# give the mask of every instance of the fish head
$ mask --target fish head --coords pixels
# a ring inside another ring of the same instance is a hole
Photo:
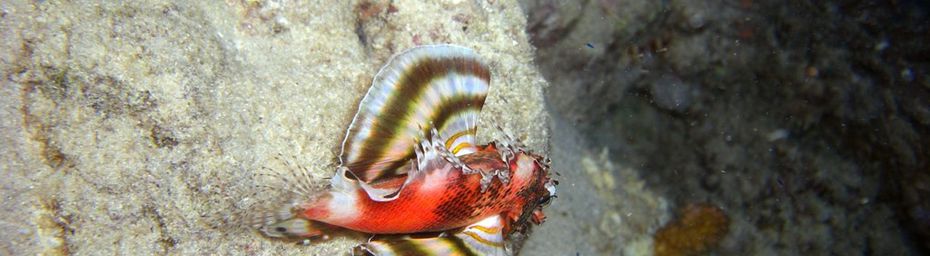
[[[530,221],[535,224],[541,224],[544,217],[542,211],[556,196],[556,187],[558,182],[550,177],[550,173],[548,159],[540,155],[531,152],[520,150],[516,150],[510,163],[511,176],[509,181],[519,188],[515,193],[513,199],[513,203],[516,208],[508,212],[510,227],[510,231],[516,231],[523,232],[529,227]]]

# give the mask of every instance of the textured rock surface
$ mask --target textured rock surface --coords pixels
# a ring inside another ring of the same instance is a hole
[[[524,245],[521,251],[522,255],[648,255],[652,249],[651,233],[660,227],[661,223],[667,219],[670,212],[666,201],[647,187],[637,170],[612,162],[609,158],[609,153],[606,149],[593,147],[575,127],[569,126],[569,122],[553,117],[552,158],[554,171],[561,172],[558,198],[546,209],[547,222],[537,228]]]
[[[254,207],[288,201],[281,189],[262,189],[255,186],[276,186],[274,180],[256,176],[262,166],[274,166],[277,153],[312,170],[319,179],[330,175],[342,134],[375,72],[392,53],[418,44],[455,43],[474,48],[491,63],[493,88],[482,116],[482,138],[492,138],[495,123],[521,137],[532,149],[547,151],[549,122],[542,103],[544,81],[532,65],[532,51],[524,32],[525,20],[517,4],[510,1],[443,1],[425,4],[418,1],[368,2],[325,1],[305,3],[289,1],[142,1],[112,2],[6,1],[2,3],[0,62],[3,76],[0,98],[0,159],[0,197],[0,254],[72,253],[81,254],[259,254],[263,253],[331,255],[345,251],[357,241],[341,238],[315,246],[302,246],[269,240],[220,220],[225,216],[241,214]]]
[[[692,203],[707,202],[721,206],[730,217],[731,229],[716,252],[725,255],[919,254],[917,243],[930,249],[930,209],[927,202],[930,134],[927,118],[930,89],[926,17],[930,16],[930,6],[920,1],[873,2],[851,1],[585,1],[570,4],[562,1],[522,1],[528,16],[529,32],[537,51],[540,70],[551,84],[546,93],[556,120],[565,120],[588,141],[591,148],[608,147],[612,163],[634,167],[647,182],[645,189],[667,198],[672,209]],[[620,248],[634,246],[618,240]]]

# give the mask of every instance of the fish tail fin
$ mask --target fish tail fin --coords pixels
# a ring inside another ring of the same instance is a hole
[[[268,201],[258,200],[265,205],[250,209],[250,214],[245,214],[243,224],[257,230],[267,237],[290,239],[318,237],[327,233],[332,227],[327,224],[309,219],[300,214],[307,206],[327,195],[325,183],[314,177],[312,170],[296,161],[297,156],[287,156],[279,154],[261,168],[261,172],[254,174],[253,179],[265,179],[269,183],[260,182],[256,186],[264,190],[255,194],[276,195],[270,197]]]
[[[276,211],[265,211],[251,219],[250,226],[268,237],[280,239],[304,239],[315,238],[328,239],[330,234],[334,234],[340,232],[340,228],[335,226],[318,221],[308,219],[300,215],[294,213],[294,209],[284,209]]]

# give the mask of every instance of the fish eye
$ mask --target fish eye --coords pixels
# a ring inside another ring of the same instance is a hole
[[[287,228],[283,227],[277,227],[276,226],[275,231],[281,233],[285,233],[287,232]]]
[[[551,203],[551,199],[556,196],[546,196],[542,198],[541,198],[538,203],[541,206],[546,206]]]

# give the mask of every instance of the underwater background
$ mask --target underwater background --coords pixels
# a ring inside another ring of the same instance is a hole
[[[416,45],[451,43],[475,49],[492,67],[492,88],[480,120],[479,136],[485,141],[498,136],[495,125],[516,134],[531,149],[548,154],[560,183],[557,196],[546,210],[547,222],[512,242],[520,255],[926,255],[930,248],[930,99],[930,21],[930,4],[924,1],[758,1],[746,0],[690,1],[547,0],[341,1],[237,0],[215,1],[8,1],[0,2],[0,189],[0,255],[56,254],[203,254],[340,255],[360,241],[354,237],[339,237],[309,245],[266,239],[236,219],[254,209],[295,200],[262,170],[304,168],[322,184],[331,175],[345,129],[378,68],[393,54]]]
[[[930,188],[930,98],[926,64],[930,58],[928,11],[930,6],[924,1],[591,1],[576,6],[553,1],[525,1],[532,44],[537,47],[537,63],[550,84],[546,97],[555,119],[577,130],[588,144],[580,159],[591,160],[597,168],[582,165],[597,186],[598,171],[621,173],[629,167],[646,183],[642,186],[668,204],[662,213],[683,221],[671,225],[693,222],[698,228],[686,229],[667,227],[665,232],[655,232],[655,243],[666,243],[671,256],[717,242],[714,255],[902,255],[925,254],[930,247],[930,220],[928,216]],[[613,196],[610,209],[621,216],[612,220],[607,212],[593,229],[609,239],[591,253],[615,254],[642,230],[626,229],[630,221],[643,225],[644,220],[624,218],[630,211],[629,199],[617,192],[631,186],[629,179],[616,177],[616,185],[608,184],[600,194]],[[729,219],[728,231],[718,242],[715,229],[699,223],[720,223],[712,207],[719,207]],[[691,246],[675,239],[691,240]],[[674,236],[695,236],[689,239]]]

